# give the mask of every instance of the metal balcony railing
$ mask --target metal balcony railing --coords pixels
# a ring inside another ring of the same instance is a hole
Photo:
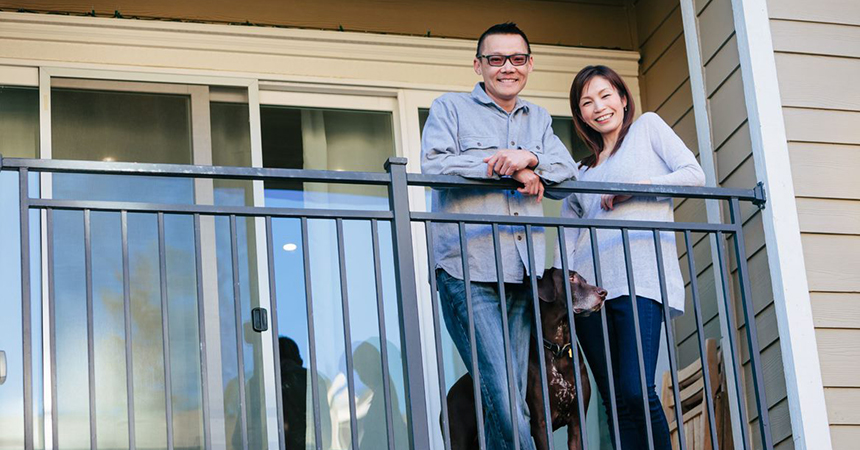
[[[534,261],[532,227],[556,228],[561,255],[565,253],[564,227],[585,229],[591,236],[597,286],[602,284],[596,237],[596,229],[621,230],[625,252],[629,256],[628,230],[645,230],[654,233],[659,278],[665,298],[665,280],[662,258],[676,255],[661,255],[659,232],[677,232],[685,237],[691,293],[705,393],[712,392],[705,357],[705,336],[690,233],[716,235],[719,268],[728,330],[723,351],[726,366],[731,364],[733,377],[727,381],[735,386],[740,427],[731,431],[739,434],[745,448],[752,448],[739,348],[734,332],[742,328],[734,322],[727,254],[722,244],[733,238],[740,298],[746,336],[761,448],[773,448],[743,235],[740,203],[750,202],[763,208],[765,200],[761,185],[751,190],[577,182],[567,182],[550,187],[556,193],[605,193],[720,200],[728,203],[731,223],[690,223],[459,214],[412,211],[408,199],[408,187],[502,189],[518,187],[513,180],[485,181],[407,173],[405,158],[390,158],[385,164],[386,173],[342,172],[330,171],[22,159],[0,158],[0,171],[18,171],[21,266],[24,422],[25,447],[32,450],[34,433],[31,310],[31,258],[47,258],[48,312],[54,325],[53,252],[52,232],[54,211],[69,210],[83,212],[86,289],[89,392],[96,392],[93,358],[93,280],[90,213],[96,212],[120,213],[122,232],[122,264],[126,336],[130,336],[129,299],[128,213],[145,213],[157,217],[161,307],[167,306],[164,230],[165,215],[180,215],[193,218],[201,349],[206,345],[202,290],[201,217],[229,217],[233,264],[233,286],[238,299],[239,276],[236,268],[237,218],[250,217],[264,220],[272,316],[276,318],[275,266],[273,262],[272,219],[291,218],[300,220],[302,247],[308,248],[309,219],[332,220],[336,225],[344,335],[352,449],[358,447],[354,370],[350,342],[350,320],[345,268],[343,221],[367,221],[371,224],[387,428],[389,449],[394,449],[391,401],[380,270],[379,222],[390,222],[391,228],[401,347],[404,360],[406,408],[410,447],[414,449],[432,448],[435,421],[428,409],[418,298],[419,288],[416,284],[412,224],[453,223],[461,230],[461,248],[469,245],[462,232],[467,223],[492,227],[497,262],[499,258],[499,225],[524,226],[530,261]],[[388,190],[389,210],[350,210],[174,204],[30,198],[27,179],[33,173],[63,173],[204,179],[267,180],[383,186]],[[667,307],[663,310],[677,424],[684,424],[680,399],[675,336]],[[308,319],[309,370],[312,375],[317,369],[309,252],[304,252],[305,297]],[[30,210],[44,210],[47,245],[42,256],[32,254]],[[442,352],[437,350],[442,442],[450,449]],[[315,448],[322,449],[320,400],[316,377],[311,377]],[[242,315],[236,300],[235,321],[240,386],[244,386]],[[719,449],[714,406],[710,395],[704,395],[712,449]],[[280,377],[277,319],[271,321],[275,378]],[[173,429],[169,380],[165,389],[165,410],[169,447]],[[246,421],[244,389],[239,389],[242,439],[247,448],[248,426]],[[56,449],[58,432],[57,394],[52,396],[50,424]],[[205,374],[203,378],[203,424],[206,440],[210,436]],[[437,302],[432,302],[435,347],[440,350],[440,325]],[[57,360],[54,329],[45,347],[52,362]],[[570,290],[565,290],[570,330],[575,334]],[[57,391],[56,364],[51,364],[49,391]],[[276,383],[278,419],[283,423],[280,383]],[[133,444],[134,404],[129,400],[129,432]],[[475,354],[467,364],[476,378],[480,377]],[[542,385],[545,413],[549,412],[545,372]],[[127,384],[131,393],[133,380],[131,361],[127,361]],[[678,427],[680,449],[687,449],[683,426]],[[165,381],[171,379],[169,357],[164,358]],[[580,427],[586,429],[584,405],[580,402]],[[540,318],[536,286],[533,296],[535,317]],[[477,421],[481,423],[481,399],[476,395]],[[166,317],[162,323],[165,345],[169,342]],[[96,442],[95,426],[90,427],[90,442]],[[430,276],[430,288],[435,300],[435,278]],[[428,250],[433,248],[431,233],[426,233]],[[544,348],[538,344],[539,362],[544,360]],[[284,429],[279,430],[280,447],[284,448]],[[95,401],[89,401],[90,415],[95,416]],[[575,369],[577,391],[583,382]],[[628,264],[628,283],[633,284],[632,271]],[[564,272],[568,270],[566,258],[561,258]],[[615,416],[615,397],[611,398],[612,412]],[[536,285],[535,273],[531,271],[532,287]],[[205,353],[201,350],[201,362],[205,367]],[[430,250],[429,267],[435,267]],[[130,353],[131,338],[125,343]],[[582,445],[588,445],[583,432]]]

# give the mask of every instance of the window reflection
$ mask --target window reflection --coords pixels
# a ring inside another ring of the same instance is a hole
[[[0,286],[6,287],[3,297],[3,312],[0,316],[0,342],[5,353],[7,365],[7,379],[0,389],[0,443],[0,448],[24,448],[23,341],[21,317],[22,307],[20,286],[21,278],[20,228],[18,194],[18,173],[4,170],[0,175],[0,235],[5,237],[3,249],[0,253]],[[35,158],[38,154],[39,123],[38,88],[0,86],[0,154],[4,157]],[[43,422],[41,375],[41,299],[39,272],[31,270],[31,334],[33,390],[33,413],[34,435],[36,448],[43,448],[42,438]],[[30,213],[31,226],[30,233],[38,236],[38,214]],[[35,257],[31,258],[32,267],[39,267],[37,239],[30,250]]]
[[[262,106],[261,111],[263,157],[264,167],[323,170],[382,172],[385,160],[395,154],[391,112],[378,112]],[[388,209],[387,190],[383,187],[278,181],[265,182],[266,206],[351,209]]]
[[[370,348],[379,349],[379,329],[377,316],[375,276],[369,221],[343,221],[347,291],[351,337],[350,344],[345,348],[338,249],[335,222],[328,220],[308,220],[308,248],[302,248],[299,220],[273,220],[279,331],[281,335],[282,385],[284,389],[285,429],[289,449],[314,445],[315,435],[310,387],[314,376],[319,387],[322,447],[328,449],[350,448],[351,437],[345,351],[354,352],[355,397],[360,448],[385,448],[387,440],[385,414],[379,414],[384,403],[381,391],[381,366],[378,349],[374,360]],[[391,113],[280,107],[262,107],[261,111],[264,166],[284,168],[381,172],[386,159],[395,154]],[[353,209],[388,209],[387,189],[383,187],[266,181],[266,206]],[[380,223],[380,246],[387,335],[397,341],[399,335],[394,287],[390,226]],[[391,383],[397,448],[405,445],[405,404],[401,363],[399,345],[388,343]],[[317,374],[308,373],[304,386],[292,379],[309,367],[308,320],[306,307],[303,252],[309,252],[317,367]],[[305,405],[301,414],[288,407],[297,403]]]
[[[89,394],[87,374],[87,332],[83,264],[83,212],[55,212],[54,249],[56,308],[57,352],[59,435],[61,448],[89,447],[89,395],[96,395],[97,444],[101,448],[128,448],[129,440],[126,338],[130,338],[136,446],[155,448],[166,446],[164,351],[162,315],[167,314],[169,327],[174,443],[179,448],[202,448],[201,386],[197,328],[196,278],[191,217],[165,216],[168,310],[162,312],[156,214],[128,214],[129,279],[131,320],[129,336],[125,330],[120,213],[92,213],[92,226],[95,392]],[[191,164],[191,142],[190,99],[187,95],[176,95],[58,88],[52,89],[52,154],[55,159]],[[193,180],[175,178],[54,174],[53,179],[53,198],[188,204],[194,203]]]

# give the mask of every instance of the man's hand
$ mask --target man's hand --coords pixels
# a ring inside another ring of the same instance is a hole
[[[605,194],[601,196],[600,205],[603,210],[613,210],[615,204],[619,204],[630,199],[633,196],[627,195],[621,195]],[[638,181],[634,184],[651,184],[650,180],[645,180]]]
[[[524,187],[518,188],[517,190],[524,195],[533,195],[537,196],[537,202],[540,203],[543,197],[545,188],[541,179],[533,170],[526,168],[517,171],[512,174],[512,178],[524,184]]]
[[[523,169],[535,167],[538,163],[537,157],[529,151],[525,150],[503,149],[498,151],[493,155],[482,160],[487,163],[487,176],[491,177],[494,172],[502,176],[511,176],[516,172]]]

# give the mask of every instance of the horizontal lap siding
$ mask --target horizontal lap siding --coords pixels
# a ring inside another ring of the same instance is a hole
[[[125,18],[153,18],[313,29],[354,31],[408,35],[476,39],[484,29],[492,24],[512,20],[516,21],[535,43],[632,50],[632,36],[627,31],[628,27],[625,0],[589,1],[527,1],[523,0],[488,3],[480,0],[437,0],[433,1],[391,0],[302,0],[288,1],[248,0],[241,2],[213,2],[205,0],[144,0],[26,0],[1,2],[0,8],[12,11],[20,9],[44,12],[59,12],[83,15],[93,11],[100,16],[112,17],[117,10]]]
[[[701,55],[704,66],[704,80],[714,152],[717,182],[721,187],[750,188],[757,182],[754,168],[737,44],[730,0],[695,0]],[[751,295],[763,364],[763,371],[774,442],[779,449],[792,448],[790,419],[772,290],[761,216],[757,208],[749,204],[742,204],[740,214],[743,225]],[[705,337],[720,338],[717,302],[711,252],[711,239],[695,235],[693,251],[701,300]],[[757,427],[754,396],[743,312],[737,281],[737,261],[734,255],[734,241],[727,241],[728,263],[732,276],[731,294],[735,302],[733,313],[738,328],[737,339],[746,384],[747,404],[753,429]],[[699,357],[694,315],[687,314],[676,320],[679,357],[682,363],[688,363]],[[686,200],[676,208],[676,221],[694,221],[707,219],[702,201]],[[688,283],[688,312],[692,313],[686,252],[679,248],[684,278]],[[724,220],[729,220],[727,207],[723,204]],[[754,442],[758,443],[757,430],[753,430]]]
[[[697,13],[708,103],[716,162],[718,183],[725,187],[750,188],[756,184],[736,40],[730,0],[696,0],[694,4]],[[634,7],[641,56],[640,75],[643,102],[642,111],[655,111],[669,124],[695,154],[699,155],[686,53],[679,3],[660,0],[640,0]],[[764,373],[775,443],[782,449],[791,447],[791,431],[772,292],[760,214],[757,209],[744,204],[741,211],[751,280],[750,284],[763,356]],[[693,234],[693,253],[701,303],[705,338],[719,338],[720,332],[710,238]],[[679,365],[683,367],[700,357],[689,281],[690,277],[682,235],[678,234],[678,253],[687,290],[687,313],[675,320]],[[688,199],[676,202],[675,221],[708,221],[704,201]],[[733,285],[732,294],[737,301],[735,314],[746,383],[752,383],[738,290]],[[736,262],[733,256],[733,241],[729,240],[729,264],[736,284]],[[751,421],[756,417],[752,390],[747,389]]]
[[[804,0],[782,0],[768,5],[794,185],[817,342],[834,449],[855,449],[860,438],[860,341],[860,175],[860,86],[856,82],[860,69],[860,2],[848,0],[818,0],[813,8]]]

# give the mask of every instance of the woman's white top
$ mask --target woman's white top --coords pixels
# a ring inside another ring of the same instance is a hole
[[[641,115],[631,126],[618,151],[595,168],[580,166],[577,181],[631,183],[647,179],[653,184],[662,185],[701,186],[705,183],[704,173],[694,155],[668,125],[656,113],[648,112]],[[616,203],[613,210],[605,211],[600,206],[600,194],[577,194],[570,195],[564,202],[561,212],[562,217],[581,217],[589,219],[629,220],[674,222],[672,198],[635,196],[624,202]],[[630,230],[629,235],[631,262],[633,267],[635,294],[664,303],[659,282],[653,232]],[[621,230],[597,229],[597,235],[602,279],[601,286],[608,291],[607,299],[611,299],[629,294]],[[660,232],[668,301],[673,316],[683,314],[685,291],[679,265],[674,232]],[[595,278],[589,229],[565,228],[569,267],[593,282]],[[561,267],[557,251],[554,267]]]

